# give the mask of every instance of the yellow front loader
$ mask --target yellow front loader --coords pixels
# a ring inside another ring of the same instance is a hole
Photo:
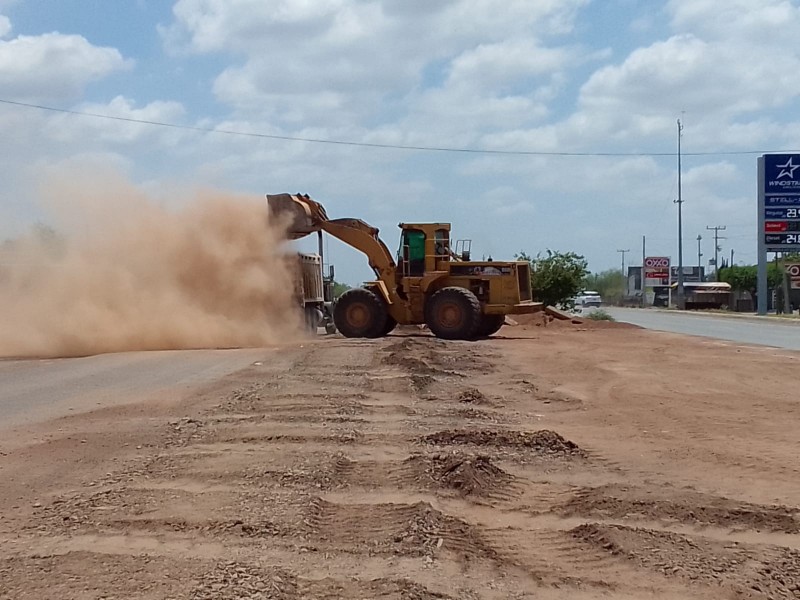
[[[335,302],[333,318],[337,329],[345,336],[374,338],[387,335],[398,324],[425,324],[436,336],[446,339],[472,339],[489,336],[501,328],[506,315],[539,312],[544,306],[532,300],[529,262],[469,261],[469,244],[451,245],[449,223],[400,223],[401,243],[395,259],[378,236],[379,230],[360,220],[349,218],[329,219],[323,206],[306,195],[266,195],[270,213],[289,222],[288,231],[293,240],[322,230],[364,254],[377,278],[360,288],[348,290]]]

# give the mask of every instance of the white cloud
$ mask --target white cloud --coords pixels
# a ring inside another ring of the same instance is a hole
[[[569,60],[569,53],[565,49],[543,47],[530,38],[526,38],[479,45],[473,49],[468,49],[454,59],[448,77],[448,85],[466,85],[471,91],[483,88],[500,89],[505,85],[518,85],[519,80],[554,72],[564,68]]]
[[[736,44],[707,42],[691,35],[683,34],[635,51],[620,65],[606,67],[594,73],[581,91],[581,103],[586,108],[622,113],[627,108],[636,110],[634,114],[661,114],[683,110],[696,113],[718,112],[732,116],[781,104],[800,93],[793,76],[800,68],[800,56],[785,52],[772,56],[767,52],[744,51]]]
[[[707,38],[739,43],[746,46],[757,45],[775,46],[783,42],[795,42],[797,29],[800,24],[800,8],[788,0],[729,0],[722,2],[715,0],[670,0],[667,4],[667,9],[671,13],[673,28],[694,32]]]
[[[168,147],[174,145],[188,136],[187,132],[179,129],[168,128],[120,120],[100,119],[69,114],[53,116],[50,121],[52,134],[59,141],[90,140],[92,144],[101,147],[105,144],[118,146],[146,141]],[[76,111],[134,120],[164,123],[181,123],[186,111],[181,103],[170,101],[155,101],[137,109],[131,100],[118,95],[108,103],[83,103],[73,107]]]
[[[571,50],[546,45],[540,41],[570,32],[576,13],[586,0],[543,0],[535,3],[519,0],[452,0],[448,2],[353,2],[349,0],[304,1],[298,0],[179,0],[174,7],[176,21],[165,34],[172,44],[182,39],[184,46],[198,52],[224,52],[243,57],[243,63],[226,67],[213,85],[216,97],[244,115],[285,119],[287,128],[298,122],[321,123],[333,119],[339,125],[373,121],[396,109],[410,113],[423,108],[412,103],[425,98],[420,92],[446,76],[444,97],[454,106],[473,98],[477,89],[489,104],[525,104],[525,96],[535,95],[537,86],[548,82],[529,83],[531,79],[555,73],[572,58]],[[486,113],[491,121],[497,114],[497,106],[468,110],[466,114]],[[464,118],[464,112],[455,110],[453,120]],[[522,96],[523,102],[507,96]],[[527,82],[520,90],[520,80]]]
[[[124,59],[116,48],[94,46],[80,35],[67,35],[56,33],[49,33],[37,36],[20,36],[7,41],[0,40],[0,87],[6,97],[22,100],[61,100],[78,98],[87,84],[115,72],[133,67],[133,61]]]
[[[185,104],[169,101],[167,93],[149,87],[137,69],[123,95],[84,98],[85,84],[130,66],[115,49],[94,47],[82,36],[36,37],[38,46],[56,49],[55,58],[27,58],[26,68],[11,72],[0,60],[0,84],[66,103],[79,110],[143,119],[284,136],[407,145],[589,153],[675,151],[676,117],[684,120],[684,151],[789,147],[800,137],[800,120],[795,117],[800,91],[791,80],[799,68],[797,1],[662,0],[642,13],[636,0],[614,1],[600,12],[609,20],[576,18],[587,0],[176,0],[173,23],[163,25],[164,44],[181,52],[157,59],[191,75],[199,88],[208,86],[219,105],[181,95]],[[0,167],[2,186],[22,173],[34,178],[35,166],[84,153],[123,158],[133,179],[167,190],[171,180],[255,192],[306,191],[323,202],[332,216],[358,216],[382,228],[386,241],[393,245],[397,220],[453,219],[455,230],[476,240],[476,251],[500,258],[521,249],[534,253],[548,247],[586,252],[595,268],[617,263],[616,247],[633,247],[644,233],[656,252],[675,253],[675,157],[560,157],[419,153],[222,135],[27,111],[0,106],[0,131],[15,143],[14,156]],[[709,224],[753,217],[753,157],[738,158],[686,157],[684,176],[686,243]],[[354,282],[353,269],[337,264],[346,281]],[[80,61],[69,62],[67,48],[77,49]]]
[[[4,15],[0,14],[0,38],[7,36],[11,32],[12,28],[10,20]]]

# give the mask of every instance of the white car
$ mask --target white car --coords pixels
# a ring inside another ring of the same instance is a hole
[[[587,290],[580,294],[575,299],[575,304],[576,308],[587,308],[592,307],[596,308],[602,306],[602,299],[599,293],[595,291]]]

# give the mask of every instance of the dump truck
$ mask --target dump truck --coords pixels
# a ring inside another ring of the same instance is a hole
[[[506,315],[538,312],[544,309],[543,304],[533,301],[529,263],[525,261],[470,261],[471,242],[463,239],[451,245],[451,223],[399,223],[402,238],[395,258],[380,238],[378,229],[357,218],[329,219],[323,206],[307,195],[285,193],[266,196],[270,214],[284,225],[289,239],[298,239],[316,232],[320,236],[325,232],[364,254],[377,278],[362,287],[348,290],[334,303],[333,318],[336,329],[346,337],[374,338],[387,335],[398,325],[425,325],[439,338],[470,340],[495,334],[503,325]]]
[[[323,259],[319,254],[303,253],[298,253],[293,257],[296,262],[292,270],[294,274],[294,296],[298,305],[302,310],[305,324],[309,332],[316,334],[320,326],[325,327],[326,333],[335,333],[335,327],[333,323],[331,307],[332,297],[332,278],[326,278],[323,269]]]

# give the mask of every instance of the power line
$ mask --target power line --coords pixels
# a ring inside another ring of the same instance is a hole
[[[388,144],[280,135],[193,126],[144,119],[140,119],[53,107],[4,99],[0,99],[0,103],[10,105],[72,115],[193,131],[246,137],[323,144],[388,149],[474,154],[530,156],[583,157],[670,157],[675,156],[675,152],[571,152],[512,150],[505,150]],[[798,150],[743,150],[734,151],[683,152],[683,156],[737,156],[773,153],[794,153]]]

